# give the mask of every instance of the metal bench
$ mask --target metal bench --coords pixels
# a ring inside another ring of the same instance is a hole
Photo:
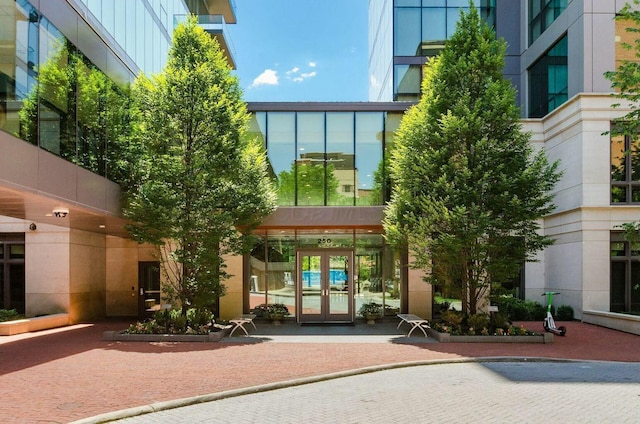
[[[255,324],[252,320],[257,316],[254,314],[244,314],[240,316],[233,319],[229,320],[230,323],[234,325],[234,326],[229,335],[230,337],[238,328],[242,329],[247,336],[249,335],[247,330],[244,325],[249,323],[254,326],[254,330],[256,328]]]
[[[426,334],[425,328],[430,328],[428,320],[422,318],[416,315],[412,314],[397,314],[397,317],[400,318],[400,322],[397,327],[399,329],[402,324],[406,322],[411,326],[411,328],[407,335],[407,337],[411,336],[412,332],[418,327],[423,333],[425,337],[428,337],[427,332]]]

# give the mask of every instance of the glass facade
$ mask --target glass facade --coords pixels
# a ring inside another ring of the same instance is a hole
[[[98,45],[101,41],[80,18],[68,16],[63,22],[66,36],[45,16],[25,0],[0,0],[3,7],[1,36],[4,52],[0,72],[0,129],[102,176],[119,181],[118,161],[121,157],[121,145],[126,139],[126,121],[128,114],[128,85],[138,71],[127,68],[112,51]],[[152,7],[147,0],[136,2],[134,7],[122,0],[110,2],[85,0],[84,3],[103,24],[105,29],[145,71],[160,70],[165,62],[169,44],[168,33],[153,10],[171,12],[183,2],[162,1]],[[72,40],[91,47],[85,53]]]
[[[282,206],[341,206],[382,205],[389,195],[385,182],[387,173],[384,165],[385,149],[392,142],[393,134],[403,113],[344,111],[335,112],[320,111],[316,112],[253,112],[250,128],[251,134],[263,140],[268,155],[270,170],[278,191],[278,204]]]
[[[546,115],[564,103],[568,100],[568,45],[567,36],[565,35],[537,61],[532,66],[529,70],[529,118],[539,118]]]
[[[365,303],[374,302],[385,305],[386,314],[394,315],[400,311],[400,295],[402,291],[400,255],[385,244],[383,234],[376,234],[370,231],[360,230],[270,230],[261,234],[261,240],[252,251],[249,257],[250,274],[249,279],[249,306],[251,310],[264,304],[280,303],[286,305],[292,316],[298,316],[300,307],[310,307],[305,302],[316,301],[315,297],[303,297],[301,293],[311,291],[318,282],[315,274],[321,259],[321,252],[325,251],[330,252],[336,249],[346,249],[355,252],[352,269],[354,286],[351,300],[347,295],[345,270],[347,266],[344,256],[335,256],[330,262],[332,307],[341,310],[349,309],[340,303],[353,301],[351,310],[356,311]],[[296,273],[296,252],[303,252],[310,249],[316,249],[314,254],[302,256],[306,262],[299,264],[301,274]],[[300,274],[302,281],[297,281]]]
[[[173,16],[178,15],[186,15],[188,11],[183,1],[167,0],[112,0],[108,1],[98,0],[77,0],[82,2],[96,19],[101,23],[105,30],[136,64],[140,70],[149,73],[159,73],[165,64],[173,30]]]
[[[529,46],[554,22],[567,7],[567,0],[529,0]]]
[[[610,294],[610,312],[626,313],[636,315],[640,315],[640,245],[626,241],[622,238],[622,234],[616,232],[612,232],[610,245],[611,265]]]
[[[422,67],[426,59],[437,55],[444,47],[444,42],[454,33],[461,11],[468,11],[469,0],[394,0],[393,33],[394,78],[393,101],[415,101],[419,99],[420,93],[420,83],[422,79]],[[489,25],[495,25],[495,0],[475,0],[474,5],[479,8],[481,16]]]

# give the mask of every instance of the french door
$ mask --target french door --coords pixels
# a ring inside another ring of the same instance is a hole
[[[318,249],[316,250],[299,250],[297,254],[298,314],[298,322],[354,322],[353,299],[353,251],[341,249]]]

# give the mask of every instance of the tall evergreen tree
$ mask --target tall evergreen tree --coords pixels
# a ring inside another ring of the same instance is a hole
[[[505,282],[516,276],[523,261],[533,259],[534,253],[553,243],[551,239],[541,234],[537,220],[553,211],[551,191],[560,176],[556,163],[550,165],[542,150],[534,154],[527,135],[521,131],[519,108],[515,105],[515,90],[503,77],[505,42],[497,39],[492,29],[480,19],[478,12],[470,3],[470,12],[461,14],[456,30],[439,56],[430,60],[425,68],[421,101],[407,112],[396,135],[396,145],[391,159],[392,199],[386,210],[384,225],[390,240],[407,244],[413,259],[412,266],[427,270],[429,282],[440,285],[455,285],[463,295],[463,309],[473,315],[492,284]]]
[[[249,116],[238,84],[216,41],[198,26],[195,17],[175,29],[168,62],[163,72],[151,78],[141,75],[132,87],[135,106],[132,118],[134,143],[140,145],[142,153],[137,168],[138,183],[130,191],[125,213],[131,220],[130,232],[136,240],[157,245],[165,275],[163,288],[171,300],[180,304],[184,314],[188,308],[217,307],[217,298],[224,293],[223,280],[228,276],[224,270],[224,254],[242,250],[245,237],[256,224],[275,208],[275,193],[267,173],[266,157],[262,145],[246,136]]]

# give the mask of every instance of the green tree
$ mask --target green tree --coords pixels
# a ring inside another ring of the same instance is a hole
[[[632,0],[632,2],[627,2],[624,6],[616,15],[615,19],[626,24],[625,31],[633,41],[633,45],[625,40],[620,45],[625,50],[634,52],[634,60],[626,59],[620,60],[617,69],[605,73],[605,77],[612,82],[612,87],[615,91],[614,95],[617,99],[625,101],[625,106],[631,110],[622,117],[614,120],[609,133],[613,136],[629,136],[631,140],[631,150],[624,154],[638,154],[638,136],[640,132],[640,0]],[[636,244],[640,239],[640,221],[624,223],[620,226],[623,230],[625,239]],[[624,167],[618,166],[612,170],[612,176],[618,180],[624,180]],[[622,103],[618,102],[611,105],[615,108],[621,107]],[[618,173],[618,178],[613,174]]]
[[[249,116],[238,83],[216,42],[198,26],[195,17],[175,29],[167,64],[163,72],[150,78],[140,75],[133,86],[134,110],[132,117],[134,144],[142,147],[137,167],[138,182],[130,191],[125,213],[133,223],[128,229],[136,240],[157,245],[165,278],[163,283],[169,299],[180,304],[185,315],[187,308],[217,308],[219,296],[224,294],[225,265],[224,254],[243,252],[252,229],[275,208],[275,192],[268,177],[266,156],[262,144],[246,136]]]
[[[471,314],[476,313],[480,299],[487,295],[491,284],[507,281],[518,273],[521,262],[533,259],[534,253],[551,244],[553,240],[540,234],[538,220],[553,210],[551,191],[560,176],[557,163],[550,164],[542,151],[534,153],[529,142],[529,135],[522,132],[513,86],[503,78],[505,42],[496,38],[492,29],[482,22],[476,9],[471,4],[469,12],[461,14],[456,30],[439,56],[429,61],[425,68],[421,101],[406,113],[397,132],[390,165],[393,184],[392,200],[386,209],[384,223],[388,238],[395,242],[406,243],[414,259],[411,266],[428,271],[427,282],[439,285],[455,285],[463,294],[463,309]]]
[[[612,88],[616,91],[615,97],[626,102],[631,111],[621,118],[615,120],[611,130],[612,135],[630,135],[637,141],[637,136],[640,131],[640,0],[631,0],[616,15],[615,19],[628,25],[625,30],[633,40],[633,44],[623,40],[621,47],[625,50],[634,52],[634,60],[624,59],[620,61],[616,70],[605,73],[605,77],[612,82]],[[621,107],[621,103],[614,103],[613,108]]]

